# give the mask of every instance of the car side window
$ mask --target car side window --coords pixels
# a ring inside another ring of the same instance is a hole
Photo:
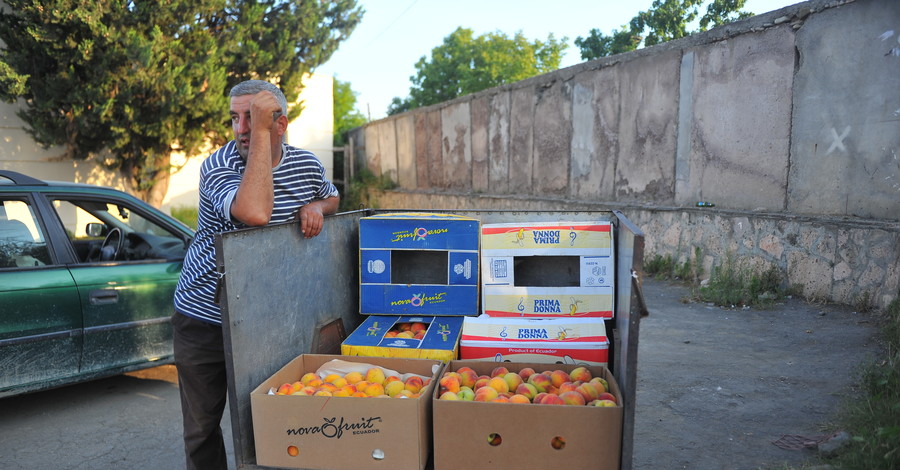
[[[7,268],[17,268],[43,266],[51,263],[50,254],[41,227],[37,222],[33,208],[27,201],[15,199],[2,199],[0,203],[0,269]]]
[[[176,259],[183,258],[186,251],[185,241],[177,234],[119,202],[57,198],[51,201],[80,261],[85,263],[101,261],[126,261]],[[122,237],[122,244],[114,248],[112,255],[108,249],[109,237]]]

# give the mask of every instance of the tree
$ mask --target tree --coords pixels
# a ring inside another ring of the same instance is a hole
[[[432,49],[430,60],[425,56],[421,57],[416,64],[417,75],[409,78],[414,85],[410,88],[410,96],[404,99],[394,98],[388,110],[388,115],[453,99],[457,97],[528,78],[558,69],[562,53],[566,47],[566,38],[557,41],[551,33],[546,41],[528,41],[519,31],[511,38],[501,32],[489,33],[474,38],[472,29],[458,28],[445,38],[442,45]]]
[[[334,80],[333,103],[334,127],[333,146],[340,147],[346,144],[345,137],[346,132],[354,128],[364,125],[367,121],[364,115],[356,109],[356,99],[357,93],[353,91],[349,82],[344,82],[337,79]]]
[[[574,42],[581,51],[582,60],[589,60],[634,50],[642,45],[650,46],[689,35],[688,25],[696,20],[700,9],[705,0],[655,0],[649,10],[639,12],[627,25],[623,25],[621,30],[614,30],[608,37],[596,29],[592,29],[586,38],[577,37]],[[746,0],[713,0],[707,7],[706,12],[699,20],[699,28],[696,32],[702,32],[714,27],[752,16],[751,12],[741,11]]]
[[[24,107],[17,113],[36,142],[45,146],[64,145],[66,156],[76,160],[93,159],[125,176],[131,192],[158,207],[168,187],[171,153],[179,150],[190,156],[207,143],[221,143],[229,138],[227,89],[247,78],[267,79],[281,86],[290,102],[297,98],[303,76],[325,61],[355,27],[363,13],[354,0],[313,1],[293,0],[172,0],[167,2],[114,0],[99,2],[4,0],[10,9],[0,10],[0,38],[6,46],[0,50],[0,98],[10,102],[21,99]],[[288,116],[295,116],[301,110],[291,109]],[[112,157],[101,158],[105,151]]]

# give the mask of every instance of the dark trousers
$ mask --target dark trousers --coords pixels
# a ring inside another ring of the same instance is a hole
[[[183,418],[183,433],[187,470],[227,470],[227,460],[221,424],[227,396],[227,381],[222,330],[221,326],[197,320],[175,312],[172,318],[174,355],[178,376]]]

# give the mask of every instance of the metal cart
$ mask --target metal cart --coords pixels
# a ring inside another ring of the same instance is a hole
[[[363,210],[327,216],[323,232],[312,240],[303,238],[296,224],[284,224],[224,233],[217,237],[217,264],[222,279],[219,296],[222,307],[230,407],[236,465],[240,469],[263,469],[256,462],[249,393],[285,364],[300,354],[315,353],[339,354],[340,341],[364,319],[359,313],[359,218],[391,212],[442,212],[477,218],[483,223],[612,220],[614,231],[616,276],[614,319],[606,321],[610,343],[609,367],[622,390],[624,412],[620,469],[632,469],[637,358],[640,318],[647,314],[641,289],[644,234],[619,211],[611,211]]]

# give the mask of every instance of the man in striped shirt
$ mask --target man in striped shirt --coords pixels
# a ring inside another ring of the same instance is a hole
[[[230,111],[234,140],[210,155],[202,164],[200,178],[200,202],[197,234],[187,253],[174,299],[175,313],[172,318],[175,361],[178,372],[182,406],[187,469],[227,469],[226,453],[220,424],[226,400],[227,382],[220,309],[214,300],[218,277],[216,272],[214,238],[217,233],[243,228],[297,220],[305,238],[316,237],[323,229],[324,216],[337,212],[339,197],[336,188],[325,178],[323,166],[312,153],[286,144],[282,141],[288,125],[286,99],[276,85],[260,80],[248,80],[237,85],[230,91]]]

